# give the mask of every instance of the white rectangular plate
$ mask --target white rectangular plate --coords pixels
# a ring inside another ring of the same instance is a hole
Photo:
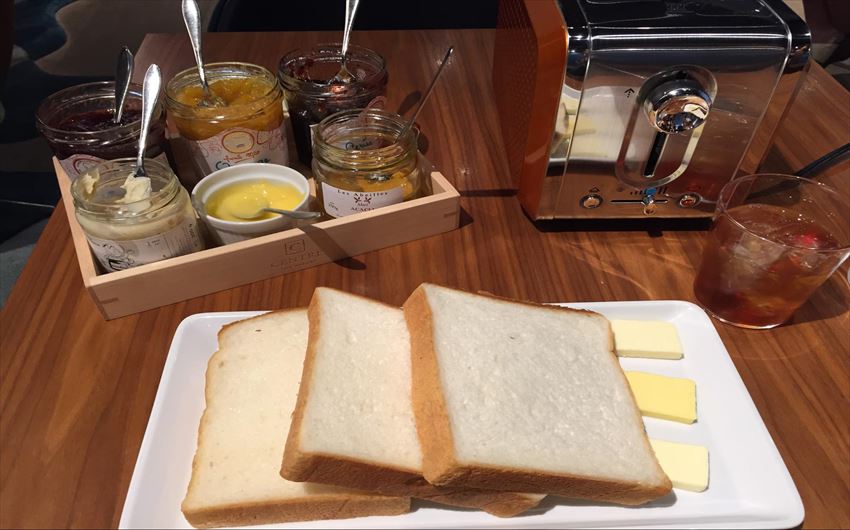
[[[688,378],[697,381],[698,421],[693,426],[645,417],[649,437],[708,446],[710,457],[710,486],[703,494],[677,490],[669,496],[639,508],[571,501],[549,496],[534,513],[504,520],[482,512],[415,503],[413,512],[400,516],[297,523],[263,528],[536,528],[593,527],[789,528],[802,523],[804,512],[800,496],[732,361],[707,315],[695,305],[679,301],[560,304],[599,312],[610,318],[670,321],[678,328],[685,354],[683,360],[621,359],[622,368]],[[204,386],[207,361],[217,348],[217,333],[223,324],[260,314],[256,312],[202,313],[185,318],[175,333],[120,520],[120,528],[191,528],[179,509],[190,477],[199,420],[204,408]]]

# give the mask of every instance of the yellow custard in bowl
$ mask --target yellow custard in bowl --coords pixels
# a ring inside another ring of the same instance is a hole
[[[294,185],[276,180],[260,179],[256,180],[241,180],[225,185],[211,193],[205,203],[206,214],[225,221],[246,222],[259,221],[279,217],[279,215],[271,212],[263,212],[258,216],[252,217],[263,207],[287,210],[295,210],[302,202],[306,195]]]

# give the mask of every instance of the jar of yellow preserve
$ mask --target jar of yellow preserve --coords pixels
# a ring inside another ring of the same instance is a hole
[[[135,158],[125,158],[101,163],[72,182],[71,189],[76,217],[88,241],[93,254],[106,272],[117,271],[201,250],[204,246],[199,229],[199,224],[187,192],[181,185],[168,165],[155,159],[145,159],[146,177],[135,177]]]
[[[213,171],[244,162],[266,162],[285,165],[289,162],[283,124],[282,89],[275,75],[263,67],[246,63],[229,62],[206,64],[206,75],[211,92],[225,102],[224,106],[207,106],[203,104],[204,95],[196,68],[192,68],[179,73],[166,85],[165,102],[170,123],[179,135],[179,143],[184,149],[176,149],[175,155],[179,157],[188,151],[197,180]]]
[[[333,217],[341,217],[370,210],[420,197],[425,191],[427,170],[425,160],[418,153],[418,129],[410,128],[399,137],[406,124],[403,116],[379,109],[356,109],[343,111],[329,116],[319,123],[313,139],[313,167],[319,201],[326,213]]]

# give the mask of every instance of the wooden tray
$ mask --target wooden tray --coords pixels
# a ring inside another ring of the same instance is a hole
[[[431,172],[432,195],[367,212],[310,225],[115,272],[99,273],[85,236],[75,217],[69,178],[54,157],[54,165],[68,219],[84,285],[103,315],[108,320],[295,271],[452,230],[459,227],[459,192],[438,172]]]

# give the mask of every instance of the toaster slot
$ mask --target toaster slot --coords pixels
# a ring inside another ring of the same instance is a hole
[[[694,66],[683,66],[653,75],[645,80],[635,98],[614,170],[617,177],[622,183],[639,190],[661,186],[673,181],[686,171],[700,138],[716,92],[716,86],[711,73]]]
[[[667,134],[658,131],[656,134],[645,165],[643,175],[647,178],[651,178],[655,175],[655,170],[667,140]]]

